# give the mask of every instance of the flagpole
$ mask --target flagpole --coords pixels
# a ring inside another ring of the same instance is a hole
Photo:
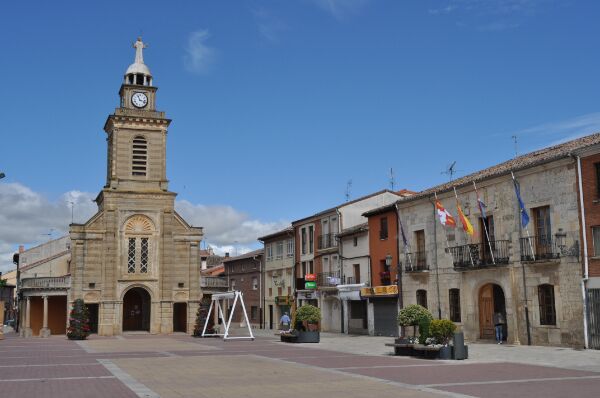
[[[470,244],[468,240],[467,234],[465,230],[464,221],[461,219],[461,224],[463,224],[463,233],[465,236],[466,241],[467,239],[467,245],[466,245],[469,255],[471,264],[473,268],[475,267],[472,254],[471,252],[471,248]],[[456,188],[453,186],[454,191],[457,204],[457,209],[459,212],[459,218],[461,218],[461,214],[463,214],[463,218],[464,217],[464,213],[462,213],[462,210],[463,209],[459,209],[460,205],[459,200],[457,194]]]
[[[525,229],[527,237],[528,242],[531,250],[532,256],[534,261],[536,261],[535,257],[535,253],[533,247],[530,236],[527,225],[526,227],[525,225]],[[523,208],[522,210],[520,203],[519,205],[519,215],[521,216],[519,222],[521,226],[522,224],[522,216]],[[516,180],[513,172],[511,170],[511,175],[514,183],[516,183]],[[520,192],[520,187],[519,190]]]
[[[478,204],[479,209],[480,207],[480,213],[483,219],[483,225],[488,243],[489,248],[493,263],[495,266],[495,259],[490,239],[487,226],[487,219],[483,216],[485,216],[482,210],[481,204],[479,200],[479,196],[476,185],[475,181],[473,181],[473,184],[477,198]]]
[[[447,246],[446,247],[448,252],[450,252],[450,248],[448,239],[447,234],[447,230],[446,225],[443,225],[444,229],[444,233]],[[434,192],[434,196],[436,201],[438,201],[437,194],[438,193]],[[437,210],[436,208],[436,212],[437,214]]]

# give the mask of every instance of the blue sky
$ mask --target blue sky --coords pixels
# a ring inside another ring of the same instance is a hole
[[[235,244],[240,251],[251,247],[257,235],[344,201],[347,180],[352,180],[352,198],[388,187],[389,169],[394,168],[396,187],[417,190],[445,181],[444,168],[456,159],[459,176],[498,163],[515,155],[511,135],[517,135],[521,153],[600,129],[600,98],[598,94],[600,66],[600,3],[592,1],[519,0],[438,0],[422,1],[328,0],[240,1],[211,1],[143,2],[113,1],[11,2],[3,4],[0,16],[2,144],[1,170],[8,175],[0,184],[0,270],[7,267],[5,259],[18,243],[33,244],[64,232],[71,217],[69,200],[73,202],[76,223],[93,212],[92,199],[105,183],[105,146],[104,121],[117,105],[122,75],[135,56],[132,43],[140,33],[149,46],[144,55],[159,89],[157,106],[173,119],[168,139],[168,175],[181,212],[206,229],[207,241],[223,249]]]

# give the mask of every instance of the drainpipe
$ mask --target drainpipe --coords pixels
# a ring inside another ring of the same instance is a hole
[[[264,329],[264,321],[263,308],[264,298],[262,294],[263,288],[262,284],[263,282],[263,276],[262,278],[263,269],[261,260],[257,260],[257,256],[253,256],[253,261],[254,261],[258,262],[259,270],[259,321],[260,329]]]
[[[402,265],[400,261],[399,239],[400,233],[401,235],[400,228],[400,216],[399,209],[397,201],[395,204],[396,218],[397,218],[396,223],[397,228],[396,235],[396,244],[397,266],[397,278],[398,300],[398,312],[403,308],[403,301],[402,278]],[[399,326],[400,330],[399,331],[399,336],[403,336],[403,331],[401,326]]]
[[[333,238],[337,240],[338,254],[338,263],[340,271],[340,282],[342,282],[344,275],[343,252],[343,247],[341,239],[338,240],[337,235]],[[337,298],[340,304],[341,333],[343,334],[345,330],[344,324],[345,320],[344,313],[344,305],[342,301],[339,296],[339,289],[337,292]],[[338,235],[342,230],[342,215],[338,208],[336,210],[338,221]]]
[[[439,278],[438,259],[437,232],[436,210],[435,203],[430,195],[429,200],[433,207],[433,217],[434,235],[433,233],[434,239],[434,264],[436,280],[437,299],[438,309],[438,319],[441,319],[441,312],[440,293]]]
[[[581,214],[581,222],[583,246],[584,274],[581,282],[581,286],[583,298],[583,310],[584,332],[584,347],[589,348],[588,324],[587,311],[587,294],[586,296],[589,267],[588,258],[587,233],[586,220],[585,215],[584,200],[582,184],[581,159],[580,156],[577,156],[578,185]]]

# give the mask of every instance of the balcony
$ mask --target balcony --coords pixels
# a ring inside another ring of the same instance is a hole
[[[61,276],[59,277],[47,277],[25,278],[21,279],[21,289],[66,289],[70,288],[70,276]]]
[[[317,286],[322,287],[334,287],[342,283],[340,276],[340,271],[334,272],[326,272],[317,274]]]
[[[429,271],[429,266],[427,262],[426,253],[425,251],[418,251],[420,252],[406,253],[405,258],[405,272],[420,272]]]
[[[533,236],[529,237],[520,238],[521,261],[526,262],[546,262],[560,259],[560,251],[556,243],[551,236]]]
[[[484,243],[472,244],[457,246],[448,249],[452,255],[454,268],[458,270],[480,269],[487,267],[493,267],[508,264],[509,260],[509,240],[497,240]]]
[[[332,233],[328,233],[330,234],[326,234],[318,236],[318,249],[321,250],[338,247],[337,234]]]
[[[201,277],[200,282],[200,286],[203,288],[227,288],[228,286],[228,282],[226,278],[222,277]]]

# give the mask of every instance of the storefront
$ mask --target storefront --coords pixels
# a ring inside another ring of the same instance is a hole
[[[373,309],[373,334],[377,336],[398,336],[398,330],[397,318],[398,314],[398,289],[396,285],[389,285],[387,286],[378,286],[370,288],[363,288],[360,293],[362,298],[368,298],[369,302]]]

